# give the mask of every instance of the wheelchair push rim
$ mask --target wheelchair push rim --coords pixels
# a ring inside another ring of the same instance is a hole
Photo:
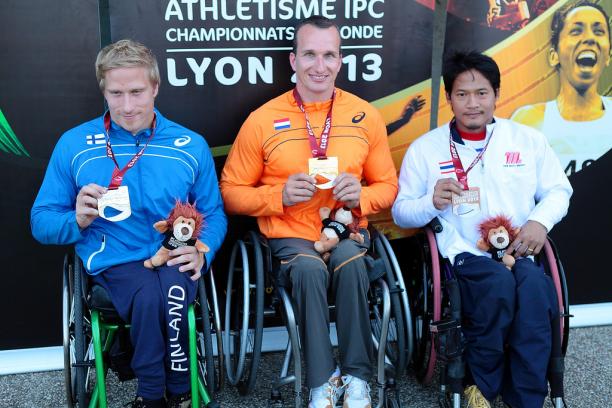
[[[241,395],[249,394],[254,388],[261,354],[261,345],[263,333],[263,306],[264,290],[263,261],[258,236],[253,232],[249,232],[244,240],[238,240],[234,246],[231,254],[226,297],[224,343],[225,363],[228,380],[231,384],[237,386]],[[243,293],[234,293],[234,288],[241,288]],[[239,255],[241,260],[238,267],[236,260]],[[249,259],[254,263],[254,269],[249,264]],[[240,272],[239,276],[235,277],[235,272]],[[232,299],[237,296],[237,301]]]

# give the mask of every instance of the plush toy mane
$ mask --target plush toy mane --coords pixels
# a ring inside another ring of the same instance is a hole
[[[514,240],[516,236],[515,229],[512,225],[511,220],[507,217],[503,215],[497,215],[499,216],[492,217],[485,220],[479,225],[479,232],[483,241],[488,242],[488,236],[489,230],[502,226],[508,231],[509,235],[510,243]]]
[[[204,219],[202,214],[197,211],[194,204],[187,203],[183,203],[179,200],[176,200],[175,206],[168,216],[166,221],[169,229],[171,230],[176,219],[181,216],[185,218],[189,218],[194,219],[195,223],[194,231],[193,236],[198,237],[201,231],[203,224]]]

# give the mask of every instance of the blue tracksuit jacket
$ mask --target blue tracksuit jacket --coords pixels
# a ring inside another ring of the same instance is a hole
[[[88,272],[95,275],[114,265],[147,259],[157,251],[164,237],[153,228],[154,223],[167,217],[176,200],[195,202],[199,211],[204,214],[205,225],[199,237],[211,250],[206,254],[207,266],[211,263],[225,236],[227,225],[211,152],[202,136],[165,118],[157,111],[157,127],[153,137],[140,160],[126,173],[122,185],[128,186],[132,215],[123,221],[111,222],[99,217],[87,228],[80,230],[75,217],[76,196],[81,188],[90,183],[108,187],[115,164],[106,154],[106,146],[102,116],[63,133],[53,152],[41,187],[31,212],[31,226],[34,237],[43,244],[75,244],[77,253],[81,257]],[[140,149],[150,136],[150,129],[134,135],[111,122],[110,138],[114,154],[121,169]]]

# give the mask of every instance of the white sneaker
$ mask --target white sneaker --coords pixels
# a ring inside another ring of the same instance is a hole
[[[371,408],[370,387],[367,382],[351,375],[346,375],[341,378],[346,388],[345,392],[343,408]]]
[[[308,408],[335,408],[337,402],[344,392],[344,387],[342,384],[342,380],[340,376],[333,376],[324,384],[310,390],[310,400]]]

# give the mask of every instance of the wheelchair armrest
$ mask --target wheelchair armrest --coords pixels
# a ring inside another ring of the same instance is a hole
[[[436,233],[440,233],[443,231],[443,227],[438,217],[434,217],[427,225],[426,227],[431,228],[432,231]]]

